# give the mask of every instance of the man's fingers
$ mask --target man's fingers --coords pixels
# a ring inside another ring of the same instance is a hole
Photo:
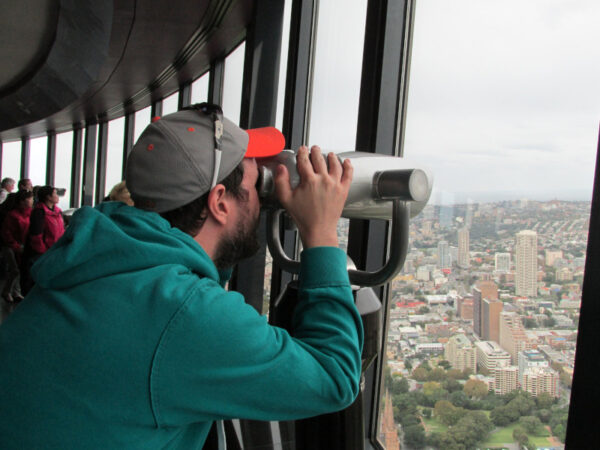
[[[350,159],[345,159],[342,166],[343,168],[343,172],[341,180],[341,183],[348,189],[349,189],[353,176],[353,167],[351,163]]]
[[[327,155],[328,161],[329,171],[329,175],[333,177],[336,181],[340,180],[342,175],[343,169],[338,157],[335,153],[331,152]]]
[[[309,158],[309,154],[308,147],[304,146],[301,146],[298,151],[296,158],[297,167],[301,182],[306,179],[312,174],[314,174],[314,171],[311,162]]]
[[[282,206],[286,207],[289,203],[292,193],[289,177],[289,173],[287,169],[284,165],[279,165],[276,170],[276,173],[274,181],[275,189],[278,198]]]
[[[323,174],[327,174],[327,165],[322,155],[321,150],[319,146],[311,146],[311,160],[315,173]]]

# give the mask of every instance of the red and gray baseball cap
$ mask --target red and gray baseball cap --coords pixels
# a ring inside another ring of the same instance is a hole
[[[155,119],[148,125],[135,144],[128,158],[126,168],[126,184],[137,207],[161,213],[183,206],[208,192],[214,185],[227,177],[244,158],[256,158],[273,156],[281,152],[285,146],[285,139],[280,131],[273,127],[243,130],[220,114],[211,113],[204,108],[196,108],[192,107]],[[219,130],[219,143],[220,151],[215,151],[217,130]]]

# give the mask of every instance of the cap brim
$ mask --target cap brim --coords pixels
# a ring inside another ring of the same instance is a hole
[[[252,158],[273,156],[281,152],[285,147],[285,139],[282,133],[275,127],[266,127],[260,128],[246,130],[249,137],[249,140],[246,152],[244,157],[248,158]]]

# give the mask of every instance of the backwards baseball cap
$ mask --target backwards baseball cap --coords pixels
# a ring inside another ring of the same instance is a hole
[[[126,184],[137,207],[161,213],[180,207],[203,195],[228,176],[244,158],[253,158],[273,156],[281,152],[285,146],[285,140],[281,132],[273,127],[243,130],[223,116],[220,106],[202,103],[191,106],[172,114],[153,119],[136,142],[127,160],[126,173]]]

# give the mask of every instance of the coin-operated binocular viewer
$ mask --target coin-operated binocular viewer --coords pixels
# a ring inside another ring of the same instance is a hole
[[[354,169],[354,176],[342,216],[346,218],[382,219],[391,221],[390,247],[387,262],[378,270],[371,272],[356,269],[353,262],[348,258],[348,273],[353,288],[356,304],[363,321],[365,336],[362,358],[362,374],[361,386],[364,386],[364,373],[380,354],[382,338],[382,304],[372,288],[389,282],[402,269],[408,248],[409,219],[417,215],[425,206],[431,194],[433,177],[425,170],[417,168],[402,158],[359,152],[338,153],[340,160],[350,159]],[[282,436],[282,441],[295,442],[289,448],[302,449],[355,450],[364,448],[363,407],[362,391],[353,405],[339,412],[297,421],[285,433],[293,436]],[[280,219],[283,211],[276,199],[273,179],[276,167],[283,163],[289,170],[291,187],[297,186],[300,180],[296,168],[296,154],[290,150],[285,150],[277,156],[258,160],[259,170],[258,192],[267,211],[267,243],[274,261],[284,270],[292,274],[299,274],[300,263],[284,253],[280,238]],[[298,289],[296,281],[291,281],[272,305],[268,322],[291,331],[293,312],[298,300]]]

